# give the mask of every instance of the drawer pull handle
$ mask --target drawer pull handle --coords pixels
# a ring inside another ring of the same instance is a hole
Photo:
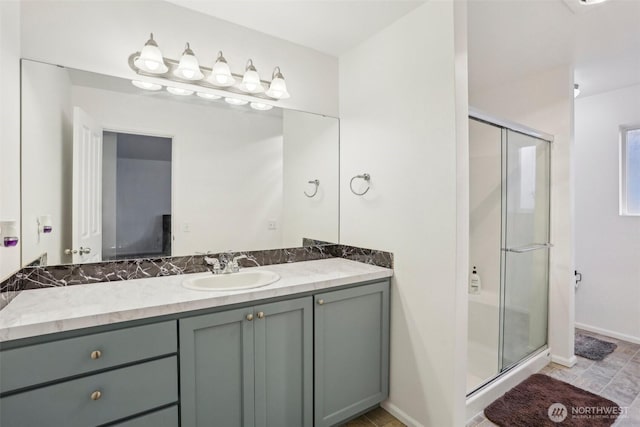
[[[317,301],[318,305],[322,305],[324,304],[324,300],[322,299],[320,299]]]
[[[257,316],[259,319],[263,319],[265,316],[264,312],[259,312],[258,311]]]
[[[101,391],[94,391],[90,396],[91,400],[93,400],[95,401],[100,399],[102,395]]]
[[[253,319],[253,314],[249,314],[246,316],[246,320],[248,321],[252,321]]]
[[[92,360],[96,360],[101,358],[102,354],[100,350],[96,350],[91,352],[90,356]]]

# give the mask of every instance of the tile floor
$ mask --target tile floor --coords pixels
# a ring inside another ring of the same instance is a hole
[[[577,332],[617,344],[617,349],[602,361],[593,361],[577,356],[578,360],[575,366],[571,368],[552,363],[543,368],[540,372],[607,398],[615,402],[622,407],[628,407],[626,416],[620,416],[613,427],[640,427],[640,345],[577,329]],[[496,425],[482,415],[478,415],[468,423],[466,427],[487,427]]]
[[[382,408],[378,407],[351,421],[343,425],[342,427],[406,427],[406,425],[402,423]]]

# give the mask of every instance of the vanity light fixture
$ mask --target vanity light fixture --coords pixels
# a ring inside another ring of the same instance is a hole
[[[153,33],[151,33],[149,39],[145,44],[138,58],[134,62],[136,67],[148,73],[155,74],[163,74],[167,72],[168,68],[164,61],[162,54],[158,46],[153,37]]]
[[[197,92],[196,95],[204,99],[210,100],[214,100],[221,99],[222,97],[218,95],[207,93],[201,92]]]
[[[592,5],[604,2],[608,0],[579,0],[580,4],[585,5]]]
[[[223,87],[228,87],[233,85],[236,81],[231,72],[228,64],[226,60],[223,55],[222,51],[218,51],[218,56],[212,68],[212,72],[207,81],[213,85]]]
[[[579,84],[574,84],[574,98],[577,98],[579,96],[580,92]]]
[[[276,99],[285,99],[290,98],[290,94],[288,93],[285,81],[283,76],[280,70],[279,66],[276,66],[272,74],[272,80],[270,84],[269,88],[266,92],[266,95]]]
[[[194,53],[191,49],[189,43],[186,43],[186,46],[178,65],[178,67],[172,72],[176,77],[190,81],[201,80],[204,76],[200,69],[198,61]]]
[[[138,87],[147,90],[159,90],[170,85],[170,81],[195,86],[192,91],[199,92],[200,88],[215,89],[227,92],[231,98],[236,94],[249,94],[259,103],[260,99],[274,101],[291,97],[279,66],[274,68],[271,81],[261,80],[251,58],[246,63],[244,74],[233,73],[222,51],[218,52],[212,68],[201,67],[198,60],[188,42],[179,60],[163,57],[152,34],[141,52],[135,52],[129,55],[128,61],[130,68],[140,76],[168,80],[164,85],[162,81],[146,82],[142,79],[131,82]],[[179,95],[186,95],[181,91],[167,90],[172,93]]]
[[[230,97],[226,97],[225,100],[228,104],[236,106],[246,105],[248,102],[248,101],[237,98]]]
[[[136,80],[132,80],[132,84],[137,87],[141,89],[153,91],[157,91],[161,89],[162,89],[162,85],[143,81]]]
[[[249,59],[247,63],[245,68],[245,72],[243,77],[242,82],[239,87],[242,91],[253,94],[260,93],[264,91],[259,75],[251,59]]]
[[[256,110],[263,111],[267,111],[272,109],[274,107],[273,106],[268,104],[256,102],[251,102],[250,105],[251,108]]]
[[[195,92],[194,91],[175,87],[168,86],[166,89],[168,92],[174,95],[187,96],[191,95]]]

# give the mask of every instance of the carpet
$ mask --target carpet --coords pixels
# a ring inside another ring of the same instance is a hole
[[[534,374],[496,400],[485,409],[484,414],[492,422],[502,427],[551,427],[560,426],[583,427],[603,427],[612,425],[622,410],[616,403],[602,397],[542,374]]]
[[[574,353],[579,356],[592,360],[598,361],[603,360],[606,356],[614,351],[618,346],[614,343],[608,342],[589,336],[577,333],[575,335],[575,348]]]

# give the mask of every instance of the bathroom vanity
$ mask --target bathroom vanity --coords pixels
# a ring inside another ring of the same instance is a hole
[[[199,291],[185,288],[181,283],[193,274],[23,291],[0,313],[0,422],[2,426],[83,426],[92,425],[143,426],[329,426],[339,424],[378,404],[388,396],[389,326],[389,279],[393,270],[339,258],[255,267],[278,274],[281,279],[265,287],[236,291]]]

